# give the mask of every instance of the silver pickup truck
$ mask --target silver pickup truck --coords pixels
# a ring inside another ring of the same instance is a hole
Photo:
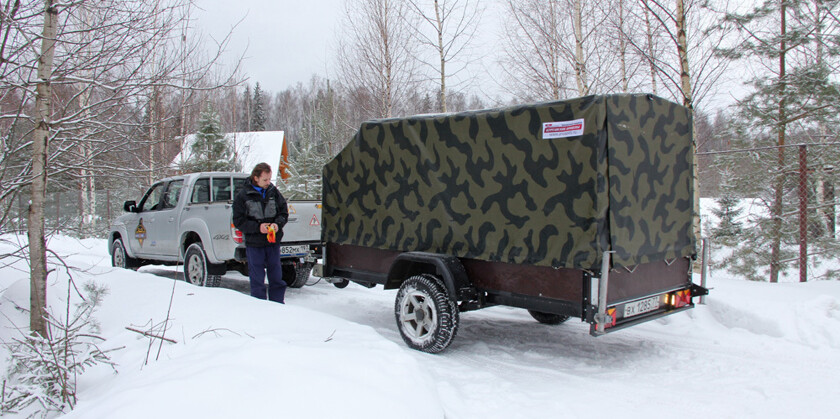
[[[194,285],[218,286],[222,275],[229,270],[237,270],[247,276],[244,236],[232,223],[232,199],[248,178],[246,173],[222,172],[203,172],[170,177],[154,183],[138,202],[126,201],[123,208],[126,212],[111,223],[108,242],[113,267],[135,269],[146,264],[183,265],[185,279]],[[283,277],[290,287],[303,287],[316,260],[314,255],[320,254],[320,231],[321,203],[316,201],[290,201],[289,206],[289,220],[285,227],[281,247],[281,256],[283,263]]]

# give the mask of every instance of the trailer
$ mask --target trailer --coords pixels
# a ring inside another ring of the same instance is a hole
[[[539,322],[555,325],[575,316],[590,324],[590,334],[597,336],[692,308],[694,297],[706,294],[708,290],[692,283],[692,262],[697,253],[694,232],[692,115],[689,109],[651,94],[589,96],[576,99],[460,113],[377,120],[363,123],[350,144],[324,167],[322,238],[324,254],[319,273],[340,288],[350,281],[371,287],[382,284],[385,289],[398,289],[394,313],[401,336],[409,347],[434,354],[445,349],[457,333],[459,313],[501,304],[526,309]]]

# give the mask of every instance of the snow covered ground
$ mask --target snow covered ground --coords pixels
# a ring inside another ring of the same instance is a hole
[[[713,272],[707,305],[595,339],[588,335],[588,326],[574,319],[555,327],[538,324],[524,310],[499,307],[461,314],[459,333],[448,350],[435,356],[408,349],[401,340],[393,317],[394,292],[351,285],[343,291],[323,282],[288,292],[285,306],[247,297],[247,278],[231,272],[218,289],[199,288],[180,281],[170,267],[144,267],[139,272],[111,269],[104,239],[83,241],[55,236],[48,245],[78,270],[72,274],[77,285],[91,280],[108,286],[110,292],[96,313],[105,340],[102,349],[124,347],[111,354],[119,373],[104,367],[93,368],[79,379],[78,405],[67,418],[232,418],[288,417],[297,418],[483,418],[596,417],[633,418],[742,418],[837,417],[840,367],[840,281],[770,284],[731,279],[722,271]],[[0,268],[0,339],[5,343],[29,322],[21,307],[28,308],[28,265],[23,261]],[[178,341],[150,347],[149,339],[125,328],[146,329],[165,320],[171,295],[173,300],[167,337]],[[68,278],[61,268],[50,276],[49,299],[52,310],[63,314]],[[5,346],[0,349],[0,369],[9,365]],[[0,254],[11,250],[10,244],[0,244]]]

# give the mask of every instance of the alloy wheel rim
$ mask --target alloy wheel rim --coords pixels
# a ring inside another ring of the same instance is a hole
[[[117,267],[124,268],[125,266],[125,256],[122,247],[118,246],[116,246],[114,250],[114,265]]]
[[[188,281],[193,284],[199,285],[203,277],[203,267],[200,258],[196,255],[192,255],[189,260],[188,267]]]
[[[433,333],[437,322],[437,312],[432,304],[429,296],[416,290],[407,294],[402,301],[400,312],[400,320],[402,324],[404,332],[413,340],[423,340]]]

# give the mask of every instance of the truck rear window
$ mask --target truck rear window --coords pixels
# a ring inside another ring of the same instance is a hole
[[[196,181],[193,191],[190,203],[203,203],[210,202],[210,178],[201,178]]]
[[[228,177],[222,178],[216,177],[212,177],[213,202],[224,201],[229,201],[233,199],[232,194],[232,190],[231,179]]]

